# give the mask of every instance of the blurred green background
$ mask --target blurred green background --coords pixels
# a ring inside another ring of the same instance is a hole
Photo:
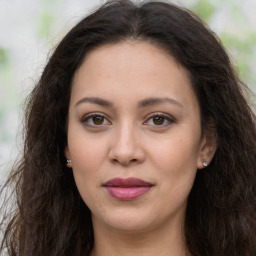
[[[5,176],[8,170],[7,165],[15,158],[22,146],[22,140],[21,136],[22,126],[23,107],[22,103],[37,80],[40,75],[49,55],[59,41],[72,26],[82,17],[102,3],[107,1],[97,0],[0,0],[0,112],[0,178]],[[184,0],[182,1],[169,1],[181,5],[190,9],[199,15],[221,39],[223,43],[230,55],[233,63],[243,81],[255,92],[256,90],[256,76],[254,71],[256,64],[256,0]]]

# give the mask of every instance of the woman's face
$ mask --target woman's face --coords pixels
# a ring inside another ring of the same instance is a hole
[[[175,226],[180,227],[184,221],[184,215],[186,208],[188,196],[194,181],[197,169],[203,168],[202,162],[207,156],[207,138],[201,133],[199,105],[191,86],[186,70],[175,61],[175,59],[162,50],[146,42],[132,41],[106,45],[100,47],[90,52],[75,74],[72,87],[69,111],[68,134],[68,145],[65,151],[66,159],[71,159],[75,182],[82,198],[91,211],[94,228],[101,227],[119,230],[137,231],[141,230],[148,231],[162,227]]]

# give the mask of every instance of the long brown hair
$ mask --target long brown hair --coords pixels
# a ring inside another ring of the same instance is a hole
[[[67,142],[66,125],[71,86],[74,73],[90,50],[106,43],[113,43],[131,39],[147,41],[167,51],[188,71],[200,105],[202,125],[214,129],[217,143],[217,151],[211,164],[202,171],[198,171],[193,188],[189,196],[185,224],[185,235],[188,248],[193,256],[242,256],[253,256],[256,251],[256,137],[255,115],[244,96],[245,85],[241,83],[232,67],[228,56],[218,39],[197,16],[187,10],[168,3],[160,2],[148,2],[138,5],[126,0],[109,2],[77,24],[62,40],[49,60],[39,81],[30,95],[26,106],[24,151],[9,180],[15,184],[17,207],[5,228],[1,251],[7,250],[10,256],[32,256],[89,255],[94,242],[90,211],[80,197],[74,181],[72,172],[67,168],[64,150]]]

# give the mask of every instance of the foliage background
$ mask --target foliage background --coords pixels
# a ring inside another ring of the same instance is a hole
[[[107,1],[101,0],[0,0],[0,179],[4,178],[10,170],[10,166],[14,159],[22,148],[22,123],[24,100],[39,77],[48,58],[54,48],[69,29],[79,20],[102,3]],[[177,3],[190,9],[197,13],[221,39],[232,59],[234,65],[243,81],[255,92],[256,90],[256,77],[255,73],[256,59],[256,15],[255,17],[256,4],[256,0],[188,0],[174,1],[168,0],[171,2]]]

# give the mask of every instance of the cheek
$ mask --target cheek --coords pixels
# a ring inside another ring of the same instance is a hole
[[[159,165],[160,169],[171,169],[179,171],[180,172],[183,168],[185,172],[187,170],[185,169],[192,170],[196,169],[199,150],[199,145],[189,138],[180,138],[176,137],[168,140],[166,140],[159,145],[154,145],[154,147],[151,147],[153,157],[153,161],[158,165]]]
[[[104,160],[106,156],[106,147],[103,146],[107,144],[96,134],[90,134],[86,133],[83,129],[79,127],[79,129],[70,129],[69,136],[69,149],[72,161],[74,171],[84,172],[85,173],[89,171],[96,171]]]
[[[75,181],[78,189],[84,201],[88,201],[87,197],[90,193],[91,189],[96,186],[100,186],[99,173],[101,169],[102,164],[106,157],[106,150],[104,147],[104,143],[98,141],[94,139],[91,139],[84,135],[78,136],[77,133],[71,133],[72,130],[70,130],[69,139],[69,150],[72,161],[72,167]]]
[[[180,202],[184,201],[187,197],[193,185],[197,169],[197,162],[199,147],[199,135],[197,140],[193,134],[184,137],[182,132],[182,136],[176,136],[170,139],[166,139],[165,142],[161,142],[159,146],[152,147],[151,150],[152,160],[155,166],[158,171],[159,176],[159,180],[161,184],[163,190],[166,194],[172,191],[171,200],[175,201]]]
[[[81,140],[76,143],[72,143],[70,146],[70,151],[72,155],[72,166],[74,178],[76,185],[80,195],[85,203],[91,211],[95,207],[101,207],[100,200],[98,200],[96,191],[98,187],[100,187],[101,183],[99,177],[99,171],[101,166],[100,162],[102,157],[101,150],[93,144],[91,145],[87,139],[87,144],[83,144]]]

